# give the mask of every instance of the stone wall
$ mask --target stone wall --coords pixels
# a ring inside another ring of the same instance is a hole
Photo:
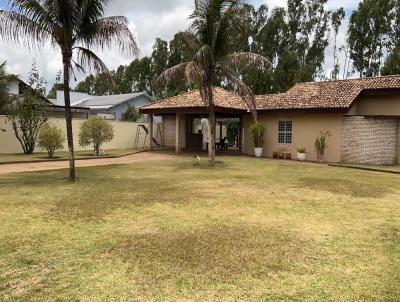
[[[342,138],[342,147],[341,160],[345,162],[366,164],[389,165],[398,163],[399,159],[399,119],[381,118],[374,118],[356,117],[343,117]]]

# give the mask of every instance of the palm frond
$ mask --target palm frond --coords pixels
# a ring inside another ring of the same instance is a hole
[[[193,58],[193,61],[197,63],[198,65],[207,66],[213,66],[214,64],[214,59],[213,52],[211,48],[208,44],[204,44],[196,53]]]
[[[254,120],[257,120],[257,109],[254,96],[251,90],[240,78],[233,69],[226,65],[219,65],[217,69],[217,73],[219,78],[224,81],[233,86],[234,90],[243,100],[247,108],[253,115]]]
[[[258,54],[247,52],[238,52],[240,53],[236,53],[229,55],[226,56],[221,59],[221,63],[228,66],[233,69],[236,69],[242,67],[246,65],[251,65],[260,69],[267,69],[271,67],[271,64],[269,60],[263,56]]]
[[[111,79],[111,75],[110,72],[103,61],[94,53],[90,50],[86,48],[80,47],[76,47],[72,50],[76,52],[76,56],[77,60],[76,60],[75,64],[78,65],[79,70],[84,70],[87,72],[91,72],[93,71],[97,73],[104,73],[108,74]]]
[[[184,75],[186,67],[190,62],[186,62],[174,66],[166,70],[159,75],[155,82],[156,86],[160,87]]]
[[[128,21],[126,17],[120,16],[112,16],[103,18],[93,23],[87,23],[77,35],[77,40],[90,47],[94,46],[103,49],[106,47],[111,48],[118,48],[121,52],[125,52],[137,56],[139,52],[136,41],[134,36],[128,27]]]
[[[50,39],[51,35],[46,29],[36,22],[21,14],[17,12],[0,10],[0,36],[7,40],[21,45],[21,44],[29,48],[35,46],[42,45]]]
[[[186,82],[188,85],[196,81],[201,79],[204,73],[203,69],[197,64],[193,62],[190,62],[186,65],[185,70],[185,76]]]

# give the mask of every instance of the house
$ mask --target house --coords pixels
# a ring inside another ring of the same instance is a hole
[[[28,86],[28,84],[18,76],[10,74],[7,77],[9,93],[14,96],[18,96],[22,95],[24,91]],[[40,95],[43,99],[48,105],[47,105],[49,116],[56,117],[63,117],[65,114],[65,110],[64,105],[60,105],[54,104],[51,100],[44,96]],[[72,106],[71,109],[73,118],[87,118],[89,113],[88,108],[77,106]]]
[[[113,95],[95,96],[84,93],[74,92],[70,92],[71,106],[77,106],[87,108],[90,110],[90,117],[100,116],[110,120],[122,120],[123,113],[127,110],[129,105],[130,106],[138,108],[144,105],[150,104],[153,100],[146,92]],[[54,104],[64,106],[64,96],[63,91],[57,91],[57,98]]]
[[[329,162],[348,162],[368,164],[394,164],[399,162],[400,122],[400,76],[381,77],[321,82],[302,83],[295,85],[286,93],[256,96],[255,100],[258,114],[258,121],[264,124],[267,130],[265,138],[263,156],[272,157],[274,151],[283,150],[295,157],[297,148],[306,148],[309,160],[317,160],[313,143],[322,130],[327,130],[332,134],[329,139],[325,160]],[[174,147],[178,153],[183,149],[201,149],[199,135],[203,135],[195,126],[199,119],[207,118],[207,108],[201,99],[199,91],[197,90],[141,107],[140,112],[151,115],[150,122],[154,115],[163,117],[164,144],[168,147]],[[239,148],[243,154],[253,154],[253,142],[248,130],[254,120],[241,98],[220,88],[214,88],[214,100],[217,119],[236,118],[240,121]]]

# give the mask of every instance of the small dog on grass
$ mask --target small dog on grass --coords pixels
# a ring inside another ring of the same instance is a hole
[[[195,159],[195,163],[194,161],[193,165],[200,165],[201,159],[198,155],[194,155],[193,158]]]

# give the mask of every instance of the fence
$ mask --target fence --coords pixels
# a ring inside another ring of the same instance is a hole
[[[114,127],[114,138],[111,142],[104,144],[103,149],[132,149],[134,146],[135,139],[138,123],[114,121],[108,121]],[[23,152],[20,144],[16,138],[11,124],[5,116],[0,116],[0,129],[4,129],[7,131],[5,132],[0,131],[0,154],[13,153],[21,153]],[[87,119],[73,119],[74,147],[76,151],[92,149],[91,147],[83,148],[79,147],[79,141],[78,136],[79,130],[82,124]],[[50,118],[49,122],[56,125],[65,132],[66,132],[65,118]],[[138,146],[143,147],[145,136],[140,136]],[[65,140],[64,147],[64,151],[67,151],[67,143]],[[150,146],[148,136],[146,142],[146,147]],[[44,151],[38,148],[34,151]],[[149,124],[145,124],[147,128]]]

